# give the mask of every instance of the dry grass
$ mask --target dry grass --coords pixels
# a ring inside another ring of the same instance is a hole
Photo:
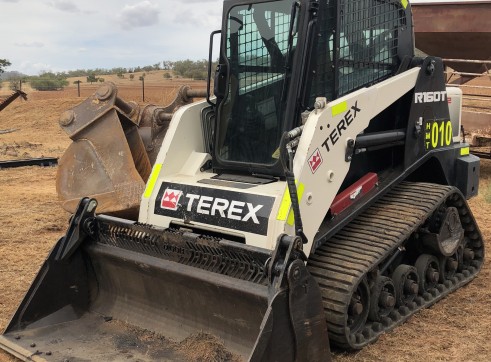
[[[17,129],[17,131],[11,133],[0,135],[0,160],[4,160],[47,156],[60,157],[69,144],[69,139],[59,126],[58,121],[61,109],[69,109],[81,101],[77,98],[62,98],[55,101],[49,100],[31,100],[25,101],[18,99],[4,110],[0,114],[0,129]]]

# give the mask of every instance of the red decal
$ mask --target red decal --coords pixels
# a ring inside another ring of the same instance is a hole
[[[368,173],[361,178],[336,196],[333,201],[330,208],[332,215],[336,215],[340,213],[356,202],[357,202],[359,197],[367,193],[374,188],[375,188],[378,183],[378,178],[377,174],[373,173]]]
[[[165,209],[176,210],[177,210],[179,200],[182,195],[182,191],[178,190],[175,190],[167,188],[165,191],[161,201],[161,207]]]
[[[452,98],[450,97],[448,97],[448,104],[451,104],[452,102]]]
[[[319,149],[316,149],[312,155],[310,157],[308,163],[310,167],[312,173],[314,174],[318,168],[319,168],[323,161],[320,153]]]

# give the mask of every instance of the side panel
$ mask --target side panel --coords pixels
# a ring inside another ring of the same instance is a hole
[[[313,240],[334,198],[338,192],[349,170],[350,161],[346,159],[347,143],[355,140],[357,135],[363,131],[374,117],[414,87],[420,68],[416,67],[369,88],[364,88],[330,103],[324,109],[313,112],[308,119],[295,157],[294,172],[299,185],[303,185],[304,189],[303,196],[300,202],[300,209],[305,234],[310,241],[304,249],[308,253],[311,248]]]

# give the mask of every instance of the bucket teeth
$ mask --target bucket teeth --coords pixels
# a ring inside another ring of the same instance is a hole
[[[97,229],[95,239],[99,243],[137,252],[216,273],[259,284],[266,285],[265,264],[270,255],[265,250],[251,247],[215,237],[205,237],[196,233],[184,232],[173,229],[163,229],[155,227],[150,228],[144,225],[120,219],[98,216]]]

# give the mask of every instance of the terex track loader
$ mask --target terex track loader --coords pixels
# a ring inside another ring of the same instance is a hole
[[[77,132],[77,151],[59,164],[63,182],[101,182],[102,192],[140,197],[138,222],[96,212],[98,198],[81,198],[65,236],[57,243],[0,340],[1,347],[22,358],[109,360],[125,358],[106,323],[110,319],[179,339],[199,330],[218,336],[229,350],[253,361],[329,361],[329,343],[348,349],[359,349],[474,278],[482,266],[484,251],[483,239],[465,200],[478,192],[479,160],[458,140],[460,94],[445,87],[442,59],[431,57],[423,59],[414,56],[411,10],[407,0],[259,1],[224,0],[219,63],[214,80],[214,97],[179,108],[173,116],[157,156],[149,158],[129,115],[131,107],[116,98],[109,84],[87,103],[88,116],[77,110],[62,117],[62,126],[72,135]],[[97,131],[89,127],[97,114],[107,114],[118,107],[122,141],[127,142],[115,156],[103,142],[91,141]],[[130,161],[146,186],[131,188],[120,181]]]

